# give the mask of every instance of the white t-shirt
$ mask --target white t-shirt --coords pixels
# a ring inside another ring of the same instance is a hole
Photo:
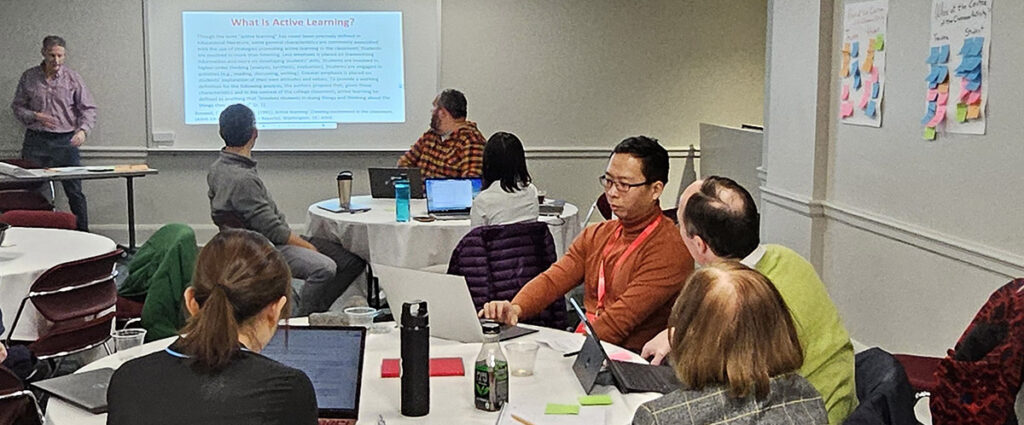
[[[535,186],[531,184],[515,192],[510,193],[503,190],[499,181],[495,181],[486,189],[480,192],[473,201],[470,214],[471,224],[474,227],[485,225],[499,225],[516,223],[526,221],[536,221],[539,216],[539,207],[537,190]]]

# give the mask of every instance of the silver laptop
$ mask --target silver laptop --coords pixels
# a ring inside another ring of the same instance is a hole
[[[469,219],[473,199],[480,190],[482,182],[480,178],[428,178],[426,182],[426,188],[427,210],[428,214],[440,220],[452,220]]]
[[[74,373],[33,383],[29,386],[43,391],[64,400],[93,414],[107,413],[107,390],[114,370],[110,368],[103,368],[86,372]]]
[[[372,264],[373,275],[378,278],[393,312],[399,311],[403,302],[418,300],[425,300],[431,313],[429,318],[430,336],[467,343],[481,343],[483,337],[481,323],[471,298],[465,278],[461,276],[435,273],[376,264]],[[506,340],[536,332],[536,330],[515,326],[503,326],[500,339]]]
[[[423,182],[421,172],[419,168],[376,168],[372,167],[368,169],[371,194],[372,198],[382,198],[391,199],[395,198],[395,190],[392,182],[394,178],[404,175],[410,180],[410,197],[414,199],[421,199],[424,197]]]

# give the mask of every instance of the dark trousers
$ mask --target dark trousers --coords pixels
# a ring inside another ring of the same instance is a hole
[[[77,166],[81,165],[79,149],[70,144],[74,132],[62,133],[54,133],[31,130],[26,130],[22,150],[22,158],[34,161],[44,167],[56,167]],[[88,231],[88,223],[87,202],[82,190],[81,180],[65,180],[61,182],[71,210],[77,219],[77,229],[83,231]]]
[[[296,317],[307,316],[312,313],[327,311],[336,300],[366,268],[366,261],[344,248],[341,244],[327,239],[315,237],[302,237],[316,248],[317,252],[296,246],[288,245],[277,246],[288,264],[294,278],[306,280],[299,295]]]

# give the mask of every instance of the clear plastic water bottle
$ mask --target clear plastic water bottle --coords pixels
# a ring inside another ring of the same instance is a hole
[[[410,219],[410,181],[406,175],[402,175],[393,182],[395,190],[396,212],[396,222],[408,222]]]
[[[483,344],[475,363],[474,372],[474,399],[476,408],[487,411],[498,411],[509,399],[509,373],[507,360],[499,344],[500,332],[500,325],[493,322],[486,322],[482,324],[483,330]]]

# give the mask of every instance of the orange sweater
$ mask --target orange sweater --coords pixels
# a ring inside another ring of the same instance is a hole
[[[639,352],[645,343],[666,327],[671,308],[685,280],[693,270],[694,262],[685,247],[678,230],[670,219],[664,218],[651,235],[624,262],[614,277],[611,273],[615,263],[628,246],[661,211],[657,206],[647,215],[633,222],[623,223],[622,236],[605,260],[606,289],[602,311],[597,310],[598,269],[605,246],[613,237],[620,224],[619,220],[606,221],[589,227],[571,244],[568,252],[547,270],[526,284],[511,302],[522,307],[522,317],[527,318],[536,314],[579,283],[584,282],[584,307],[589,312],[597,312],[598,316],[593,325],[600,339]]]

